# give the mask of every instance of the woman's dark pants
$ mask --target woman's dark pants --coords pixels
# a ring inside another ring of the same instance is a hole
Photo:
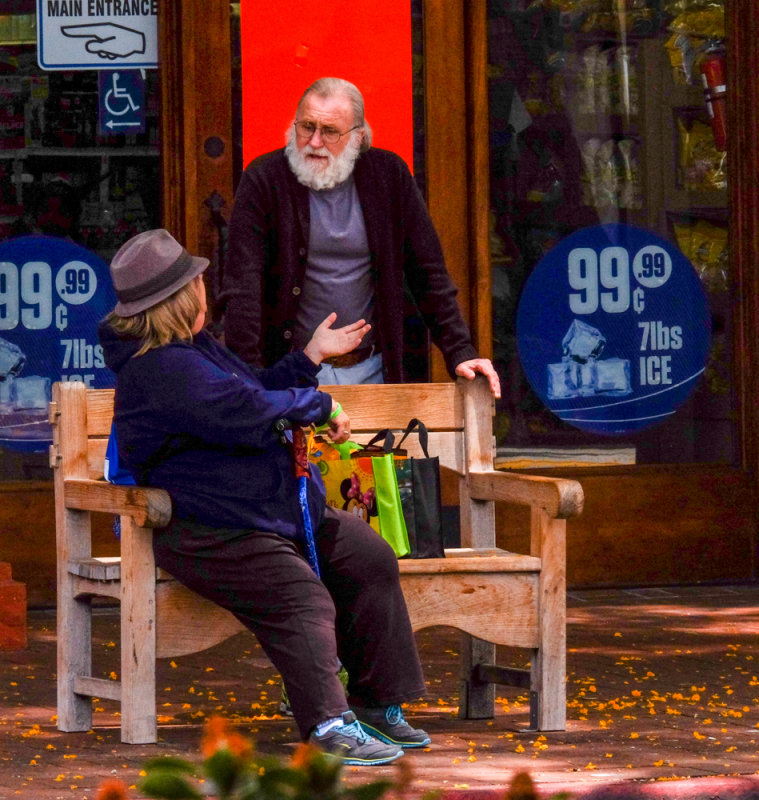
[[[351,514],[328,507],[316,536],[322,579],[316,577],[296,543],[271,533],[213,528],[176,519],[153,535],[156,563],[195,592],[230,610],[255,636],[284,680],[295,720],[304,740],[316,724],[341,714],[351,706],[382,707],[416,699],[425,694],[425,684],[403,595],[400,587],[397,560],[391,548],[369,525]],[[340,660],[349,673],[348,698],[337,674]]]

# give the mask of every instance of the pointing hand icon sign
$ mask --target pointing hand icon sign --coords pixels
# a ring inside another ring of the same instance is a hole
[[[61,31],[66,37],[87,39],[85,46],[86,50],[103,58],[112,60],[125,57],[133,54],[145,52],[145,37],[143,33],[114,23],[96,23],[92,24],[61,26]]]

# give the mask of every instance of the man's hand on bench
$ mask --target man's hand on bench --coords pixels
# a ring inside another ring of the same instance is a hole
[[[462,362],[456,366],[455,371],[456,375],[463,377],[469,380],[473,380],[478,373],[485,375],[488,379],[491,391],[495,399],[499,399],[501,396],[500,379],[489,359],[479,358]]]

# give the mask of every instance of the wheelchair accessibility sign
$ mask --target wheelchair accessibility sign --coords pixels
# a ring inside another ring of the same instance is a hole
[[[38,63],[44,70],[101,70],[147,68],[158,68],[157,21],[158,0],[37,0],[37,29]]]
[[[146,125],[145,102],[145,85],[141,70],[120,70],[98,72],[99,102],[98,132],[102,135],[145,133]]]

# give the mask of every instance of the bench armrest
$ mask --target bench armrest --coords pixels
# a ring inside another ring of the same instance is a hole
[[[64,502],[66,507],[72,509],[111,513],[131,517],[138,527],[161,527],[167,524],[171,517],[171,501],[167,492],[161,489],[112,484],[108,482],[84,479],[66,479],[64,483]]]
[[[578,515],[582,512],[584,500],[583,490],[580,483],[573,480],[509,473],[492,470],[483,472],[469,472],[467,478],[470,495],[473,499],[499,501],[542,508],[549,517],[563,519]]]

